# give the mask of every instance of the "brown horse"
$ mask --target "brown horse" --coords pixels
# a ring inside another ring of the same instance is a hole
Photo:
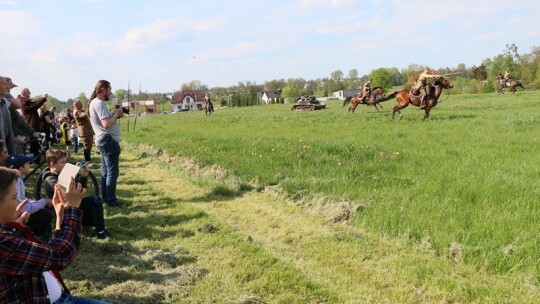
[[[361,96],[359,99],[358,95],[348,97],[344,100],[343,107],[350,102],[351,104],[349,107],[348,112],[354,113],[356,107],[360,104],[364,104],[368,106],[374,105],[378,112],[379,108],[383,111],[383,107],[379,103],[393,98],[394,97],[386,98],[384,94],[384,89],[381,87],[376,87],[372,89],[371,94],[369,99],[363,99]]]
[[[496,78],[498,81],[498,93],[500,94],[504,94],[503,89],[507,88],[508,87],[512,93],[513,95],[516,91],[518,87],[522,87],[520,88],[525,89],[521,81],[517,80],[510,79],[506,82],[504,78],[500,73]]]
[[[435,79],[431,89],[431,94],[425,97],[426,99],[425,103],[426,107],[425,110],[424,119],[427,119],[432,108],[436,106],[443,89],[451,89],[453,86],[451,82],[441,76],[441,77]],[[392,119],[394,119],[395,113],[398,112],[400,116],[400,121],[403,117],[401,110],[405,108],[410,104],[419,107],[421,104],[421,98],[410,94],[410,91],[407,89],[401,91],[390,94],[391,97],[396,97],[398,104],[393,108],[392,115]]]
[[[212,103],[209,98],[207,101],[206,99],[205,106],[205,112],[206,116],[211,116],[211,115],[214,111],[213,103]]]

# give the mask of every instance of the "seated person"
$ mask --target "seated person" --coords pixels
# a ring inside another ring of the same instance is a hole
[[[58,271],[65,269],[74,259],[79,249],[82,211],[78,208],[85,190],[72,179],[65,192],[59,187],[55,187],[52,201],[57,217],[54,239],[48,244],[42,243],[28,227],[20,224],[20,210],[16,207],[20,204],[16,198],[16,181],[19,173],[13,169],[0,168],[0,240],[0,298],[2,303],[52,303],[56,304],[69,303],[85,303],[96,304],[105,302],[71,296]]]
[[[23,208],[29,215],[29,219],[25,224],[32,229],[34,233],[45,241],[48,241],[52,236],[52,232],[51,223],[54,218],[54,213],[48,206],[52,207],[51,200],[49,199],[43,198],[39,200],[28,200]],[[24,176],[29,173],[31,169],[29,165],[33,158],[22,155],[16,154],[9,157],[6,161],[6,167],[17,170],[20,175],[16,182],[17,194],[17,200],[21,203],[27,200],[26,195],[26,191],[24,183]]]
[[[98,196],[90,196],[82,199],[80,206],[80,208],[83,212],[82,222],[83,226],[95,226],[96,237],[102,239],[109,238],[111,235],[105,228],[102,199]],[[49,149],[46,153],[46,162],[48,166],[44,171],[42,176],[44,183],[45,192],[47,197],[52,198],[55,186],[57,184],[59,175],[63,169],[67,161],[67,153],[64,151],[56,149]],[[81,177],[86,178],[90,171],[86,168],[81,170]]]

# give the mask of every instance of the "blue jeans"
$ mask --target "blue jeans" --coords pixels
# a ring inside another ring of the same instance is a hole
[[[102,168],[101,177],[101,186],[103,199],[106,203],[115,202],[117,201],[116,190],[117,181],[119,174],[119,158],[121,151],[120,144],[109,135],[106,135],[104,139],[97,143],[97,148],[101,155]]]
[[[75,297],[67,293],[63,293],[61,297],[56,301],[52,304],[107,304],[107,302],[100,301],[86,298],[79,297]]]

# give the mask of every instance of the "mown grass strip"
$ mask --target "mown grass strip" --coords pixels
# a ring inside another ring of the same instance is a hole
[[[192,173],[181,172],[175,167],[152,156],[147,156],[143,166],[126,174],[131,179],[141,181],[150,177],[154,182],[145,185],[157,199],[151,200],[145,208],[156,205],[155,218],[171,216],[188,208],[191,214],[206,215],[181,224],[181,236],[186,230],[194,232],[194,236],[175,238],[173,243],[183,248],[196,259],[194,266],[209,272],[190,284],[185,294],[177,295],[175,302],[223,302],[262,301],[270,303],[303,303],[307,302],[348,303],[372,302],[377,303],[506,302],[533,303],[540,294],[537,287],[524,285],[519,278],[489,274],[460,263],[454,263],[433,254],[428,244],[420,249],[397,241],[385,240],[347,225],[332,225],[317,215],[308,215],[304,209],[286,203],[283,199],[270,197],[266,193],[227,191],[222,181],[207,178],[193,182],[198,177]],[[160,249],[173,247],[168,241],[148,240],[149,244],[159,244]],[[217,227],[217,233],[200,233],[209,227]],[[131,163],[137,163],[129,156]],[[177,201],[176,205],[167,200]],[[163,198],[170,198],[160,203]]]

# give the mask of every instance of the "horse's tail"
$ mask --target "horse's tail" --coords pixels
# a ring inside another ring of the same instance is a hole
[[[522,82],[519,80],[515,81],[517,82],[517,86],[523,88],[521,89],[525,89]]]
[[[351,101],[352,97],[351,96],[347,97],[344,101],[343,106],[344,107]]]
[[[399,92],[400,91],[395,91],[390,94],[384,97],[377,99],[377,103],[383,102],[387,101],[396,97]]]

